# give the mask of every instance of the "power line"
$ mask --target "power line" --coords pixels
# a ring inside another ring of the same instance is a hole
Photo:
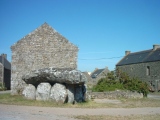
[[[91,58],[79,58],[79,60],[100,60],[111,59],[120,58],[125,56],[118,56],[120,57],[116,57],[106,58],[99,58],[95,59]]]
[[[140,57],[146,57],[146,53],[148,56],[149,52],[151,55],[152,51],[153,50],[145,50],[143,51],[131,53],[125,57],[135,56],[139,58]],[[86,58],[79,58],[79,60],[101,60],[108,59],[112,59],[124,57],[126,56],[120,56],[118,57],[104,58],[99,58],[95,59],[91,58],[92,59]],[[140,56],[139,57],[139,55],[140,55]],[[145,56],[142,56],[143,55]]]
[[[81,52],[78,54],[105,54],[113,51],[109,51],[107,52],[89,52],[81,53]]]

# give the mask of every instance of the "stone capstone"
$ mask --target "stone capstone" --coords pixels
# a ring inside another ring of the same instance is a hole
[[[22,79],[28,84],[32,84],[36,86],[37,85],[43,82],[48,82],[52,84],[56,83],[56,82],[60,83],[73,84],[85,84],[83,83],[87,82],[87,78],[86,77],[83,73],[78,70],[73,70],[69,68],[57,68],[49,67],[51,68],[46,68],[32,71],[22,76]]]
[[[65,103],[67,96],[67,90],[65,86],[61,84],[57,83],[56,84],[55,83],[51,89],[50,98],[50,100],[55,101],[58,103]]]
[[[28,99],[32,99],[32,100],[36,99],[36,90],[35,86],[31,85],[33,84],[30,84],[26,85],[22,93],[23,96]]]
[[[49,100],[50,96],[51,86],[49,83],[41,83],[37,86],[36,95],[36,100],[40,100],[45,101]]]

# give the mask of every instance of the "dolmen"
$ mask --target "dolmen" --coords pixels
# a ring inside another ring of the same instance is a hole
[[[88,98],[87,92],[86,91],[86,87],[85,83],[87,82],[87,78],[86,77],[82,72],[78,70],[74,70],[69,68],[55,68],[51,67],[49,68],[45,68],[37,70],[32,71],[27,73],[28,74],[23,75],[22,79],[24,80],[27,85],[25,87],[22,93],[25,98],[29,99],[47,101],[51,101],[59,103],[69,103],[82,102],[87,100]]]

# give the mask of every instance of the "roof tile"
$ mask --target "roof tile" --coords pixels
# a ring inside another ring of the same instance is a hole
[[[150,49],[152,50],[147,50],[139,52],[131,53],[127,55],[123,58],[122,59],[119,63],[118,62],[116,66],[120,66],[129,64],[133,64],[147,62],[160,61],[160,48],[159,48],[155,50]]]

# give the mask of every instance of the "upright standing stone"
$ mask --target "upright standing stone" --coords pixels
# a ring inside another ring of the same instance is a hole
[[[40,83],[37,88],[36,95],[36,100],[43,100],[44,101],[49,100],[50,93],[51,89],[51,85],[48,83]]]
[[[83,92],[84,101],[87,101],[91,100],[91,97],[87,91],[87,84],[84,84],[82,92]]]
[[[78,102],[83,102],[84,96],[82,90],[82,86],[81,85],[77,85],[75,88],[75,101]]]
[[[68,103],[73,103],[74,101],[74,85],[72,84],[68,85],[67,84],[67,89],[68,97],[67,95]]]
[[[34,100],[36,97],[36,90],[35,86],[31,85],[33,84],[27,84],[29,85],[25,86],[24,91],[23,89],[22,96],[23,94],[25,98]]]
[[[65,86],[61,84],[57,83],[55,84],[54,85],[51,89],[50,99],[53,101],[56,101],[58,103],[64,103],[66,101],[67,95],[67,91]]]

